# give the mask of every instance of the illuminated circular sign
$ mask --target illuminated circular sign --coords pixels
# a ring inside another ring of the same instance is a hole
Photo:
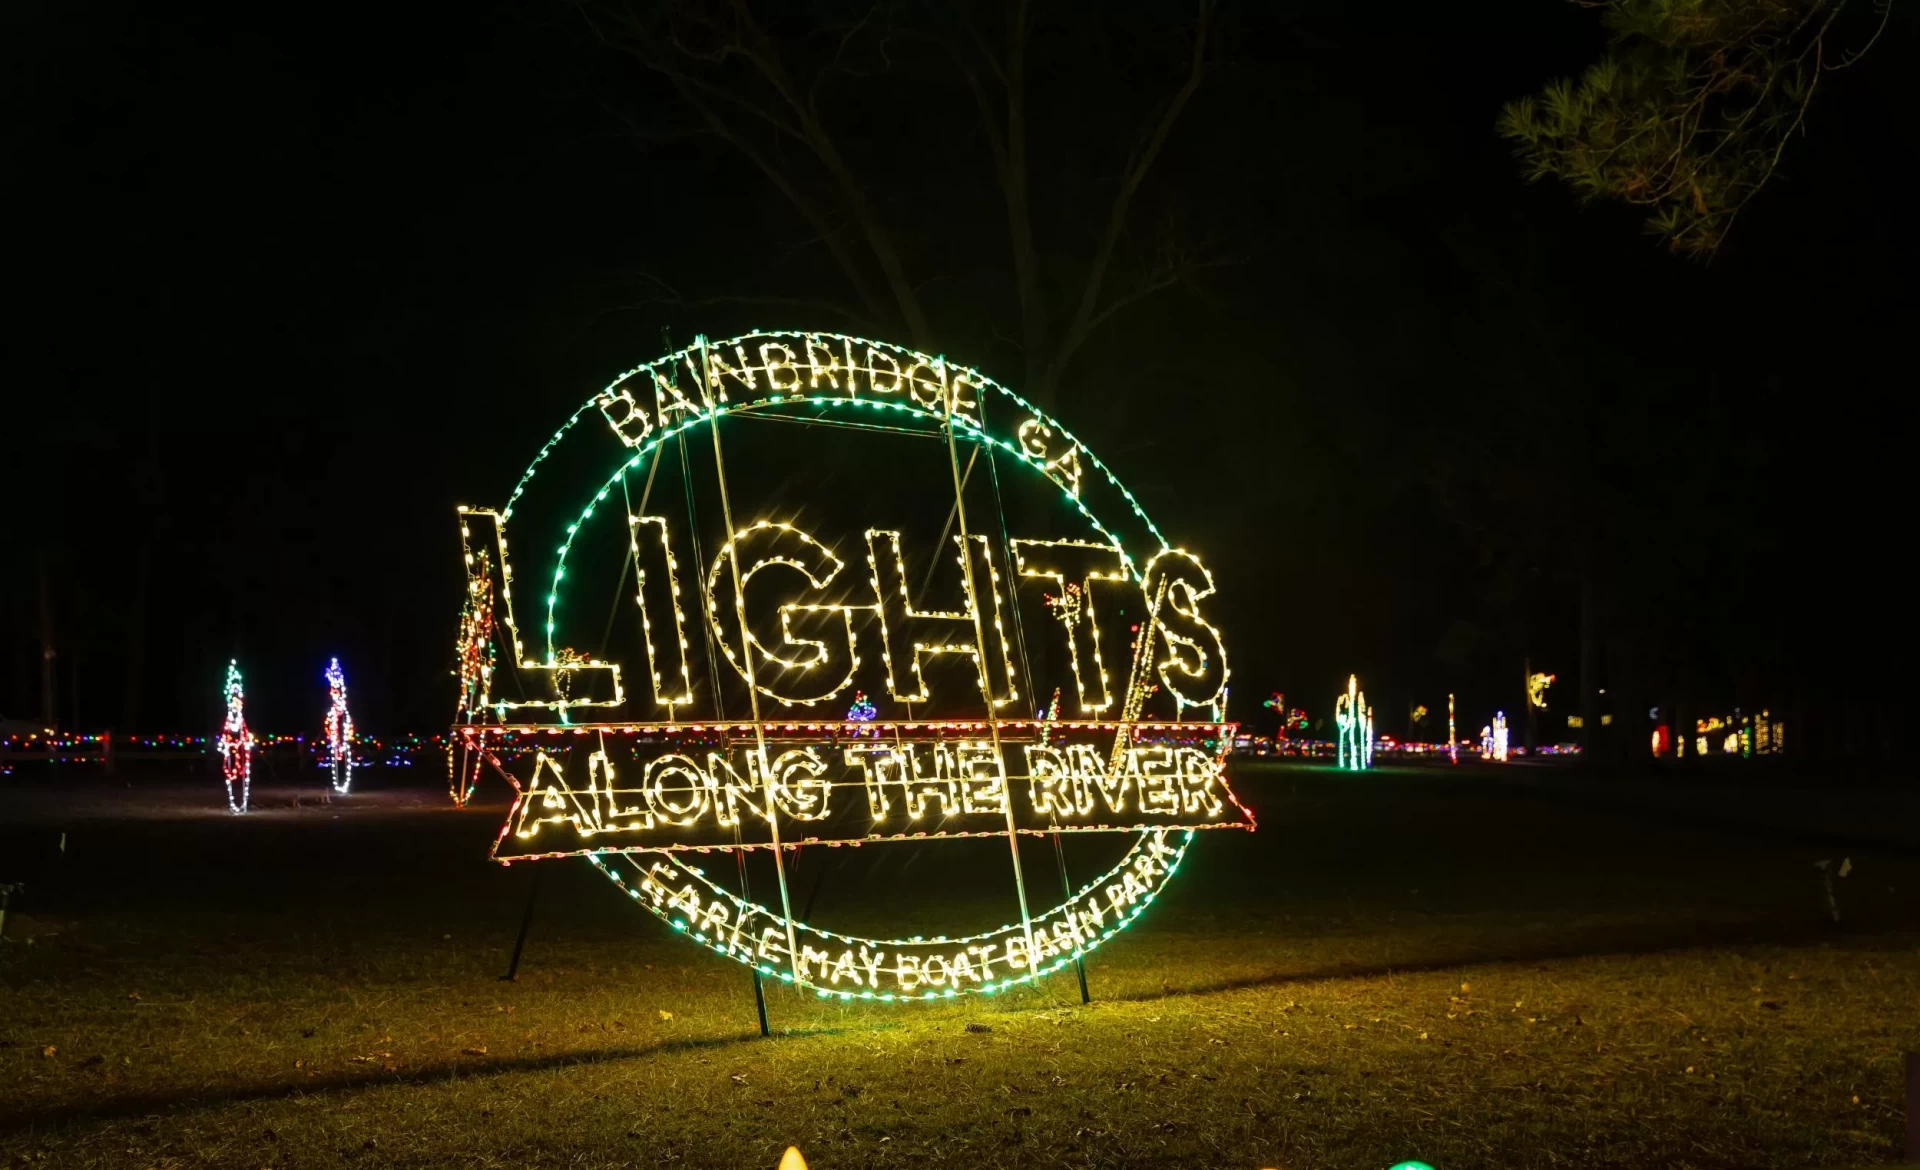
[[[773,977],[841,999],[920,1000],[1003,990],[1064,966],[1133,922],[1176,871],[1197,829],[1254,827],[1225,777],[1227,653],[1207,610],[1214,579],[1197,556],[1170,543],[1111,471],[1055,419],[976,371],[900,347],[834,333],[759,333],[691,346],[631,370],[575,412],[542,448],[501,507],[460,509],[466,577],[453,793],[464,801],[482,764],[498,769],[518,793],[493,849],[500,862],[584,855],[641,905],[704,945]],[[975,922],[891,937],[800,920],[787,873],[799,849],[935,842],[953,850],[997,848],[1012,885],[999,926]],[[1022,853],[1040,840],[1108,833],[1118,846],[1075,885]],[[1204,460],[1205,446],[1168,440],[1172,462]],[[1057,876],[1063,888],[1055,905],[1036,891]]]

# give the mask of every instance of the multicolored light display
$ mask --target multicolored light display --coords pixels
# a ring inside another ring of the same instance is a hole
[[[1737,709],[1730,715],[1717,716],[1696,720],[1695,752],[1702,756],[1717,754],[1746,757],[1784,753],[1785,728],[1783,722],[1774,719],[1767,709],[1756,714],[1746,714]]]
[[[222,773],[231,812],[237,814],[247,812],[250,795],[251,760],[254,741],[245,721],[242,677],[236,660],[229,660],[224,687],[226,707],[224,720],[217,739],[217,749],[222,759]]]
[[[350,789],[353,769],[354,731],[352,718],[348,710],[344,675],[338,659],[332,658],[324,675],[329,690],[329,706],[324,719],[325,765],[333,791],[344,796]]]
[[[1364,692],[1359,690],[1357,676],[1351,675],[1346,692],[1335,698],[1335,722],[1338,729],[1338,744],[1337,765],[1344,770],[1361,770],[1371,766],[1374,752],[1373,710],[1367,704]]]
[[[1481,758],[1503,763],[1509,761],[1509,732],[1507,718],[1502,711],[1497,711],[1490,725],[1482,728]]]
[[[1003,990],[1065,966],[1130,924],[1165,884],[1198,828],[1254,826],[1228,785],[1222,761],[1235,727],[1223,719],[1229,668],[1222,635],[1207,613],[1216,585],[1198,556],[1169,544],[1112,472],[1055,420],[984,376],[929,355],[841,334],[763,333],[695,345],[624,374],[552,436],[499,510],[461,509],[469,579],[461,662],[477,663],[479,596],[494,598],[519,689],[509,698],[486,688],[480,666],[464,667],[455,790],[472,790],[461,752],[493,764],[519,793],[495,848],[500,861],[584,854],[641,905],[717,952],[825,997],[918,1001]],[[782,858],[796,848],[997,836],[1007,842],[1018,911],[1002,928],[965,937],[855,938],[794,916]],[[939,542],[900,527],[827,528],[819,501],[773,501],[771,514],[736,523],[723,439],[758,417],[805,425],[771,455],[807,459],[809,438],[836,429],[939,439],[915,449],[941,459],[955,491]],[[650,688],[626,689],[627,650],[578,651],[566,635],[590,535],[614,529],[639,570],[638,605]],[[1018,838],[1066,833],[1126,833],[1133,841],[1113,867],[1048,910],[1030,901]],[[543,583],[544,640],[521,628],[506,530],[537,501],[541,515],[571,515]],[[1031,473],[1085,528],[1038,535],[1009,533],[996,459]],[[535,477],[544,464],[592,444],[570,442],[595,409],[631,455],[565,506],[566,477]],[[697,853],[751,850],[771,859],[779,898],[766,904],[723,886],[692,860]],[[717,486],[718,545],[700,546],[687,447],[703,429],[700,475]],[[647,510],[655,470],[673,456],[687,485],[688,524]],[[1006,717],[1061,683],[1076,719]],[[1067,677],[1034,679],[1026,645],[1038,637]],[[904,708],[907,717],[883,720],[855,683],[868,680]],[[968,489],[961,456],[985,465],[993,502]],[[721,717],[720,694],[744,692],[748,711]],[[853,693],[843,721],[810,714]],[[1045,585],[1047,602],[1023,618],[1020,605]],[[593,518],[626,503],[625,526]],[[648,492],[630,492],[627,477],[645,469]]]
[[[871,722],[876,717],[877,711],[874,705],[867,697],[864,691],[856,691],[853,704],[849,708],[846,719],[850,722],[864,723]]]

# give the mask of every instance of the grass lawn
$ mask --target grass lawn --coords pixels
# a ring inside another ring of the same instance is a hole
[[[1920,851],[1883,823],[1860,827],[1888,844],[1854,854],[1834,926],[1813,864],[1832,848],[1573,795],[1561,781],[1524,782],[1525,769],[1384,770],[1358,779],[1307,766],[1245,766],[1237,785],[1260,816],[1259,833],[1204,833],[1165,897],[1087,963],[1094,1003],[1083,1007],[1070,970],[1032,990],[932,1005],[840,1004],[770,987],[774,1039],[759,1039],[747,971],[672,934],[579,860],[544,862],[537,916],[517,984],[500,983],[534,866],[503,870],[483,858],[504,806],[454,811],[437,791],[388,789],[292,810],[287,789],[256,790],[263,812],[230,818],[216,781],[74,779],[59,793],[15,776],[0,791],[0,880],[30,881],[17,928],[36,937],[0,947],[0,1167],[766,1167],[796,1143],[813,1166],[1384,1167],[1417,1157],[1442,1170],[1471,1167],[1847,1167],[1898,1162],[1903,1126],[1902,1051],[1920,1046]],[[915,901],[959,918],[1004,915],[1003,874],[968,876],[966,854],[902,861],[868,849],[885,867],[822,849],[801,859],[796,890],[825,875],[819,918]]]

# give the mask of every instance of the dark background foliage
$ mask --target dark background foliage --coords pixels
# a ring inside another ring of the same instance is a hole
[[[1461,693],[1464,724],[1518,703],[1522,656],[1561,675],[1555,718],[1574,709],[1583,613],[1592,624],[1593,676],[1638,734],[1651,704],[1703,713],[1766,704],[1804,723],[1809,749],[1888,751],[1905,713],[1906,596],[1900,516],[1914,228],[1902,175],[1916,144],[1911,21],[1822,93],[1777,177],[1710,265],[1665,255],[1626,211],[1580,207],[1565,188],[1529,184],[1494,128],[1500,105],[1592,60],[1604,39],[1589,12],[1517,3],[1380,13],[1346,6],[1242,5],[1217,12],[1207,74],[1142,193],[1125,247],[1140,274],[1176,240],[1193,270],[1102,326],[1052,387],[1057,411],[1218,574],[1236,669],[1233,715],[1265,727],[1257,700],[1276,688],[1323,716],[1346,673],[1359,670],[1389,732],[1409,704]],[[363,727],[431,730],[447,717],[458,580],[453,504],[500,499],[551,428],[616,373],[687,339],[757,325],[839,329],[850,291],[815,234],[729,145],[693,131],[669,84],[598,40],[574,8],[512,2],[440,12],[354,5],[214,16],[111,3],[15,5],[0,41],[11,99],[5,189],[12,212],[4,448],[10,521],[0,566],[0,712],[38,713],[40,581],[48,582],[64,722],[134,729],[211,727],[224,660],[243,658],[256,726],[290,729],[318,721],[325,656],[345,658]],[[911,260],[938,348],[1017,386],[1028,371],[1008,269],[1006,221],[975,111],[951,75],[903,50],[884,73],[836,77],[822,94]],[[1186,8],[1062,8],[1034,26],[1035,202],[1043,268],[1065,300],[1135,125],[1179,79]],[[1194,466],[1167,458],[1169,427],[1210,436],[1218,455]]]

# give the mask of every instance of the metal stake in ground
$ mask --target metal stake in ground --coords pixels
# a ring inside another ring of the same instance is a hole
[[[754,728],[756,757],[761,769],[772,856],[786,930],[790,969],[796,982],[803,976],[781,845],[774,787],[759,701],[759,692],[754,670],[754,639],[747,621],[743,582],[738,555],[728,555],[733,583],[735,616],[742,636],[741,672],[746,682]],[[717,404],[709,400],[713,380],[706,339],[703,335],[697,339],[702,359],[700,390],[707,414],[713,446],[723,523],[729,543],[735,536],[718,424]],[[756,979],[756,997],[763,995]]]
[[[684,430],[678,437],[678,442],[690,538],[696,564],[707,564],[700,542],[700,529]],[[719,656],[711,623],[701,622],[715,713],[724,724],[727,718],[718,669]],[[733,826],[734,848],[742,899],[751,901],[752,895],[738,821]],[[770,1032],[760,971],[756,967],[750,969],[762,1038],[770,1037]],[[714,607],[705,575],[696,574],[703,610],[711,613]],[[636,520],[629,508],[629,524]],[[656,452],[655,470],[661,456]]]
[[[15,892],[24,890],[24,884],[14,883],[0,883],[0,940],[4,940],[4,930],[7,911],[11,897]]]
[[[1061,835],[1056,831],[1052,836],[1064,893],[1063,898],[1070,899],[1074,897],[1064,856],[1064,852]],[[1090,1005],[1090,996],[1083,959],[1077,954],[1073,958],[1083,1005]]]
[[[511,957],[508,972],[500,977],[500,981],[508,982],[516,981],[518,967],[534,913],[538,893],[542,866],[532,865],[533,875],[528,897]]]

